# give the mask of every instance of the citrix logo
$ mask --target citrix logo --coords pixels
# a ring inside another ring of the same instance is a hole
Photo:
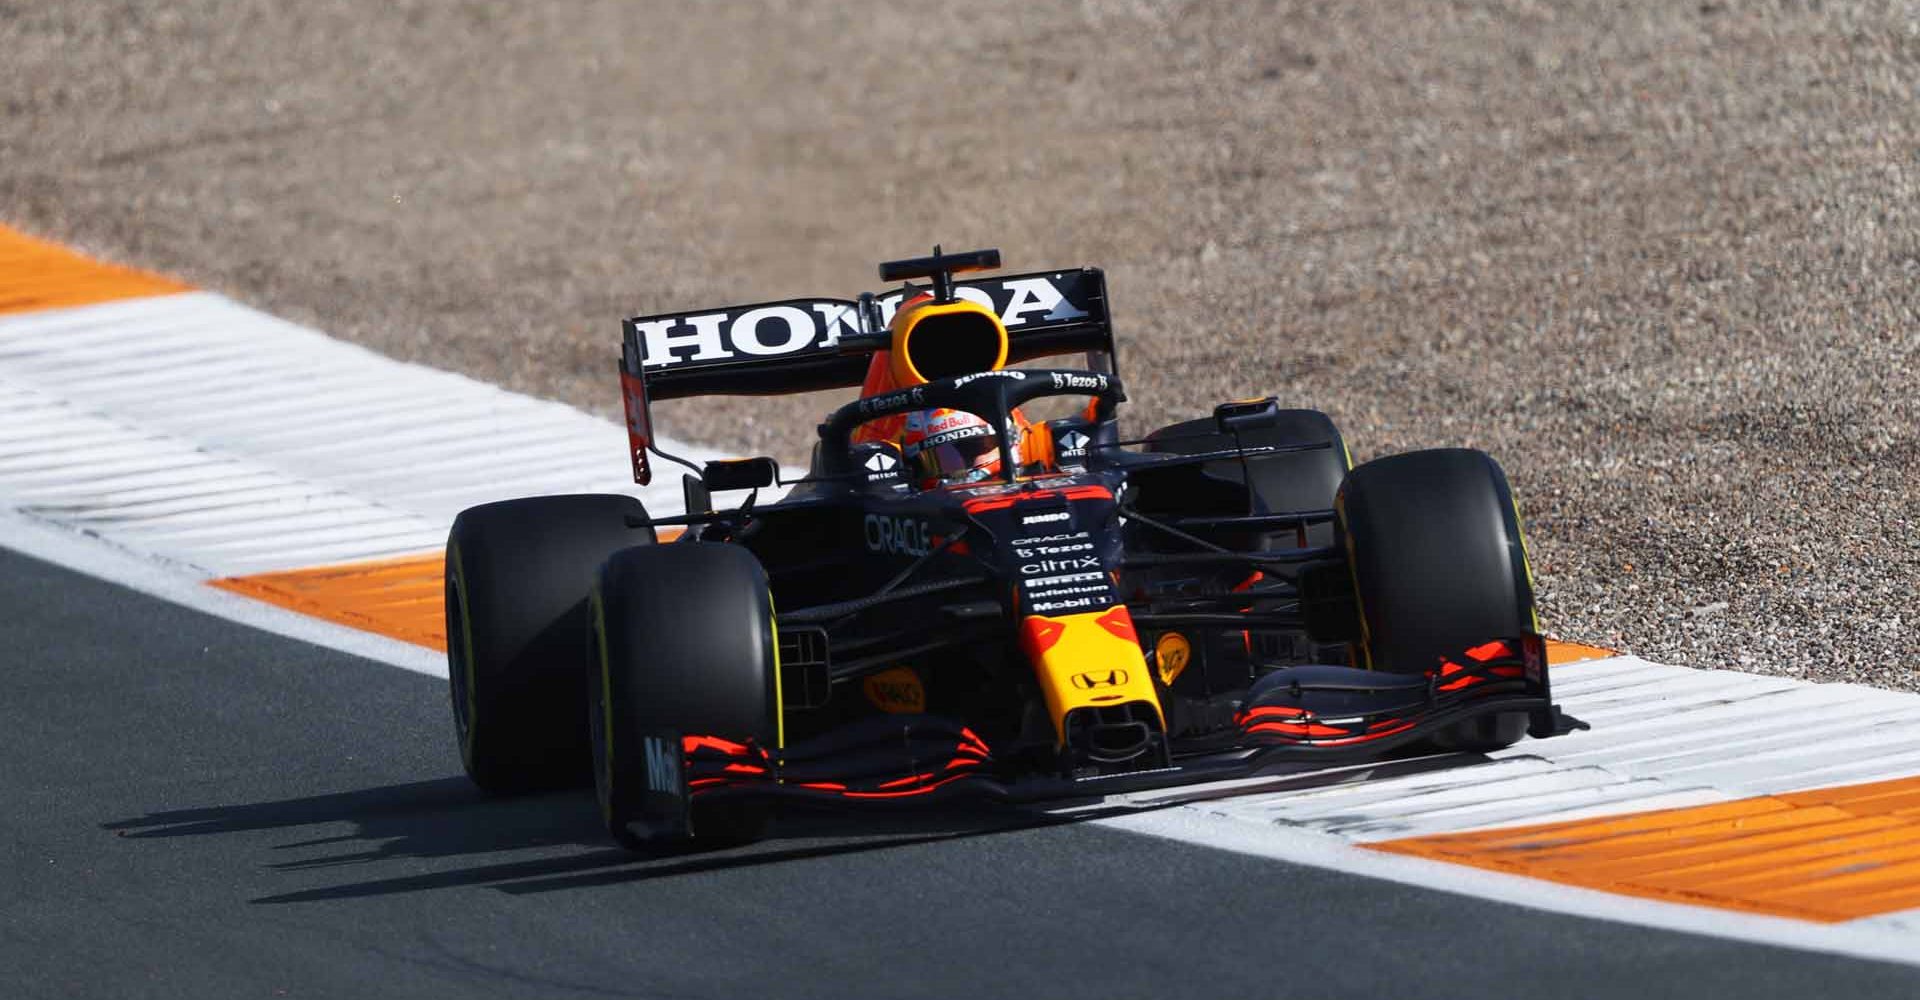
[[[1096,555],[1064,559],[1054,559],[1050,558],[1022,564],[1020,570],[1022,574],[1028,576],[1100,568],[1100,562]]]

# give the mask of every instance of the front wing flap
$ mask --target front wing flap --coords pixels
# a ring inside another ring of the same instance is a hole
[[[686,787],[690,798],[762,797],[856,804],[917,803],[963,798],[1029,802],[1146,790],[1198,782],[1250,777],[1307,763],[1317,767],[1373,760],[1424,743],[1484,718],[1511,713],[1525,715],[1535,739],[1561,735],[1587,726],[1561,713],[1546,694],[1543,643],[1535,636],[1486,643],[1447,660],[1427,677],[1390,675],[1338,667],[1304,667],[1270,673],[1250,690],[1236,727],[1216,748],[1177,755],[1170,766],[1108,774],[1068,775],[1027,772],[995,757],[987,743],[964,725],[936,715],[901,715],[872,718],[781,750],[709,736],[684,736]]]

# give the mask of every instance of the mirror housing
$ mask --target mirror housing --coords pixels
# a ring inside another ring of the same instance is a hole
[[[1277,426],[1281,412],[1278,400],[1274,396],[1260,399],[1231,401],[1217,405],[1214,410],[1214,418],[1217,430],[1221,433],[1230,435]]]
[[[744,459],[708,461],[705,465],[700,478],[709,491],[749,490],[772,486],[777,480],[778,466],[774,459],[767,457],[757,457]]]

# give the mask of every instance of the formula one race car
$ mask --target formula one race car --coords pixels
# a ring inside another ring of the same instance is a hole
[[[1520,522],[1502,469],[1478,450],[1433,450],[1387,457],[1356,467],[1330,419],[1265,398],[1222,403],[1208,416],[1125,440],[1116,413],[1126,396],[1117,372],[1103,273],[1092,268],[960,281],[955,275],[999,267],[998,251],[940,254],[880,265],[881,280],[904,288],[847,300],[796,300],[627,320],[620,367],[636,481],[649,483],[654,459],[678,460],[653,441],[650,402],[702,394],[768,394],[860,387],[860,396],[826,416],[808,473],[791,480],[767,457],[706,464],[684,478],[685,516],[655,518],[627,495],[544,496],[489,504],[462,512],[449,536],[446,610],[453,709],[466,771],[485,789],[508,792],[584,782],[590,769],[610,835],[631,847],[649,839],[733,842],[758,836],[772,804],[789,798],[878,805],[974,795],[1019,801],[1104,793],[1250,774],[1284,761],[1336,762],[1416,749],[1490,749],[1574,727],[1552,704]],[[1075,396],[1059,419],[1031,421],[1019,409],[1048,396]],[[1009,367],[1070,353],[1085,359],[1077,368]],[[716,509],[712,494],[742,491],[745,501]],[[755,502],[773,486],[791,487],[778,502]]]

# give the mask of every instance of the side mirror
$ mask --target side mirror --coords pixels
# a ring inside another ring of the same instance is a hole
[[[1277,426],[1281,412],[1277,398],[1272,397],[1260,399],[1235,401],[1219,404],[1214,411],[1214,418],[1218,432],[1224,434],[1234,434]]]
[[[701,478],[710,491],[750,490],[771,486],[776,482],[778,466],[774,459],[766,457],[710,461],[705,464]]]

